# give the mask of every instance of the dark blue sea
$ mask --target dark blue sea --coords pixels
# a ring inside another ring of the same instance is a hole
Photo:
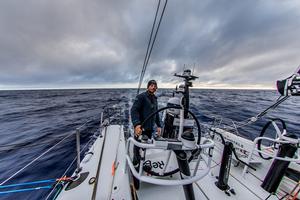
[[[85,124],[81,129],[81,148],[85,146],[96,131],[99,126],[100,114],[107,106],[121,106],[128,115],[129,105],[136,95],[136,90],[130,89],[79,89],[77,90],[37,90],[15,91],[0,91],[0,183],[22,168],[66,136],[73,134],[75,129]],[[243,121],[258,114],[275,102],[279,95],[275,91],[251,90],[225,90],[193,89],[190,94],[191,111],[194,112],[201,124],[210,125],[213,121],[213,116],[220,116],[237,121]],[[5,183],[5,185],[57,178],[63,174],[76,155],[75,136],[72,135],[36,162],[14,178]],[[250,125],[239,129],[240,134],[252,139],[258,136],[264,124],[271,118],[281,118],[286,122],[288,132],[293,133],[300,136],[300,108],[300,97],[291,97],[261,119]],[[44,189],[19,193],[1,194],[3,191],[19,189],[13,188],[0,189],[0,199],[45,199],[50,190]],[[165,106],[168,98],[172,97],[172,90],[162,89],[157,92],[160,107]],[[67,174],[71,175],[75,168],[74,164]]]

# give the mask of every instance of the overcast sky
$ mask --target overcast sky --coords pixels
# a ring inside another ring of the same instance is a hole
[[[1,0],[0,5],[0,89],[31,88],[77,88],[100,87],[137,87],[138,81],[158,0],[20,0]],[[300,0],[169,0],[148,67],[145,76],[145,82],[151,78],[157,79],[160,87],[173,87],[177,80],[172,74],[181,72],[184,66],[191,68],[195,65],[194,74],[201,77],[193,84],[198,87],[238,87],[273,88],[276,80],[284,78],[292,74],[300,63]]]

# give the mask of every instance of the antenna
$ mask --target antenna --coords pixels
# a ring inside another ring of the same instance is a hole
[[[195,62],[192,70],[192,74],[194,74],[195,64]]]

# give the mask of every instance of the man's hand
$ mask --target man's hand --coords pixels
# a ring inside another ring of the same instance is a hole
[[[157,127],[157,135],[160,136],[161,136],[161,128],[159,127]]]
[[[134,128],[135,136],[137,136],[137,137],[141,135],[142,133],[141,125],[138,125]]]

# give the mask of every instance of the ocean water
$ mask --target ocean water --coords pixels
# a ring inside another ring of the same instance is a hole
[[[129,106],[136,94],[136,90],[130,89],[82,89],[80,90],[50,90],[0,91],[0,183],[22,168],[66,136],[74,133],[75,129],[85,124],[81,129],[81,147],[85,146],[99,127],[100,113],[108,106],[123,107],[125,114],[125,118],[128,118]],[[220,116],[237,121],[245,120],[256,115],[274,103],[278,97],[277,91],[247,90],[204,90],[192,89],[190,95],[190,109],[197,117],[201,124],[210,125],[214,120],[213,116]],[[22,183],[32,181],[51,179],[60,177],[72,161],[76,155],[75,136],[72,135],[32,165],[5,184]],[[257,137],[265,123],[271,118],[281,118],[286,122],[288,132],[293,133],[300,136],[300,119],[300,97],[291,97],[261,119],[250,125],[238,129],[240,134],[251,139]],[[0,199],[44,199],[51,190],[43,189],[35,191],[0,195]],[[160,107],[165,106],[168,98],[172,97],[172,90],[162,89],[157,92]],[[68,175],[72,175],[75,165],[70,168]],[[129,123],[123,119],[123,123]]]

